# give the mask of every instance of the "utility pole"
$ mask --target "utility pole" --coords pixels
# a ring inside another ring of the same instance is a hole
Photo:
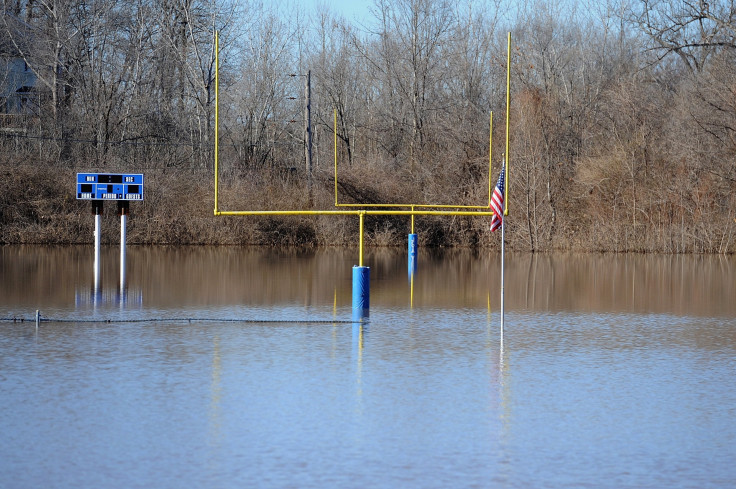
[[[308,70],[306,75],[305,88],[305,148],[306,168],[308,192],[309,204],[312,205],[312,139],[311,116],[311,70]]]

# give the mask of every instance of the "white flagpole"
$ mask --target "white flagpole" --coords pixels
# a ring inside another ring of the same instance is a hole
[[[506,97],[506,111],[505,152],[503,160],[503,170],[505,170],[504,197],[503,201],[505,210],[502,221],[502,234],[501,281],[501,341],[503,341],[504,321],[504,274],[505,230],[505,223],[508,212],[508,192],[509,186],[508,161],[510,157],[509,139],[510,133],[510,75],[511,53],[511,32],[508,33],[507,52]]]
[[[505,252],[505,226],[506,216],[502,215],[501,234],[501,310],[501,331],[500,333],[501,337],[501,341],[503,341],[504,327],[504,290],[505,262],[504,258]]]

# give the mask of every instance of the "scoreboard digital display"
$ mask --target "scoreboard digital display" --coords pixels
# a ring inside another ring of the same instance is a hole
[[[143,200],[143,183],[144,179],[143,174],[109,174],[87,173],[77,173],[77,200],[93,200],[138,201]]]

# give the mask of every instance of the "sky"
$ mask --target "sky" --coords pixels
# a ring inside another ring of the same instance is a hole
[[[369,8],[374,5],[374,0],[297,0],[306,7],[316,9],[323,5],[327,6],[330,10],[343,16],[350,21],[359,21],[367,19],[371,16]]]

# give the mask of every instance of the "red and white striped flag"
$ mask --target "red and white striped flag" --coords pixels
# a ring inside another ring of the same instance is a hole
[[[504,190],[505,165],[502,165],[502,170],[497,184],[493,192],[491,200],[490,207],[493,210],[494,214],[491,221],[490,230],[494,231],[502,226],[503,216]]]

